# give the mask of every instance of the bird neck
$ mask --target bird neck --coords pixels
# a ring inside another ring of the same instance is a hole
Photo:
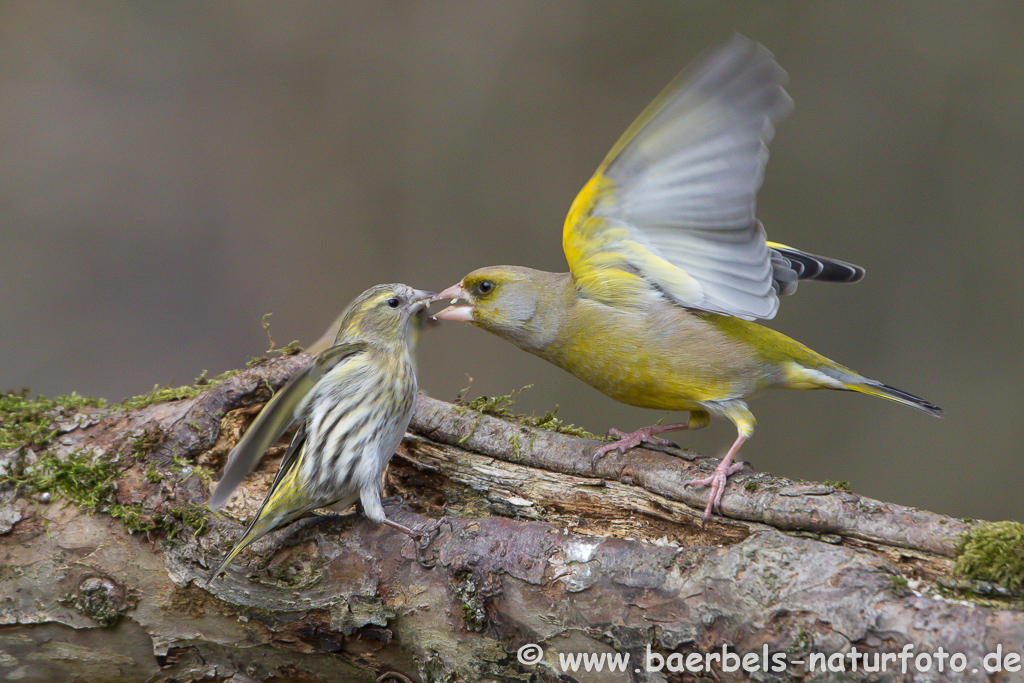
[[[503,331],[502,335],[524,350],[550,360],[546,352],[557,342],[566,319],[567,308],[575,299],[574,287],[569,273],[554,273],[536,270],[532,274],[535,295],[532,316],[527,320],[521,321],[517,327]]]

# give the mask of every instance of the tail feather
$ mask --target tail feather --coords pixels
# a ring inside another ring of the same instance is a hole
[[[842,283],[855,283],[864,277],[865,271],[862,267],[835,259],[819,256],[798,250],[781,244],[769,242],[772,257],[773,275],[776,287],[781,295],[787,295],[795,291],[797,280],[811,280]]]
[[[214,571],[209,574],[204,585],[209,585],[242,550],[255,541],[284,524],[276,524],[266,516],[257,513],[246,529],[241,539],[237,541],[232,549],[228,554],[219,564]]]
[[[898,402],[918,409],[940,418],[943,412],[941,408],[919,397],[885,384],[871,380],[863,380],[863,382],[854,384],[848,384],[847,388],[854,391],[884,398]]]

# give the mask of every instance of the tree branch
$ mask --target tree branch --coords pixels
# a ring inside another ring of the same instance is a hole
[[[354,514],[313,516],[257,542],[207,588],[201,582],[230,545],[264,495],[284,448],[277,445],[219,518],[201,508],[228,452],[262,405],[308,357],[277,358],[217,384],[194,398],[105,414],[99,409],[53,415],[59,431],[44,448],[0,453],[0,471],[21,473],[21,486],[2,489],[0,540],[6,555],[0,573],[0,675],[23,680],[190,680],[419,681],[694,680],[675,669],[724,650],[774,667],[785,657],[786,671],[761,672],[762,680],[813,678],[796,660],[860,653],[960,651],[970,664],[960,680],[986,680],[982,659],[1001,644],[1005,652],[1024,643],[1024,615],[1017,610],[948,599],[958,536],[975,527],[962,521],[873,500],[829,487],[744,471],[731,482],[723,502],[724,516],[700,525],[705,493],[683,487],[715,463],[690,454],[639,449],[590,464],[596,442],[507,421],[420,395],[410,434],[389,468],[386,487],[405,501],[387,508],[388,516],[406,525],[422,525],[446,514],[450,519],[426,552],[434,566],[423,567],[409,538]],[[117,472],[94,511],[33,489],[47,449],[60,462],[87,466],[82,448]],[[630,663],[623,673],[567,672],[558,654],[628,654]],[[719,658],[711,678],[722,681],[750,680],[749,671],[730,671]],[[527,643],[543,646],[544,657],[528,667],[516,656]],[[871,680],[909,681],[897,662]]]

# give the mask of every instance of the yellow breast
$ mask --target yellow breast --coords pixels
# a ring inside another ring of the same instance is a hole
[[[543,349],[527,349],[562,368],[614,399],[634,406],[663,410],[690,410],[698,408],[701,402],[746,397],[770,386],[777,371],[761,362],[752,348],[717,327],[704,316],[670,305],[624,310],[582,299],[576,300],[565,316],[555,341]]]

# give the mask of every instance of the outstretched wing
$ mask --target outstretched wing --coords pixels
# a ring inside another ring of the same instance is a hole
[[[264,453],[288,428],[294,421],[300,418],[313,394],[313,389],[325,373],[352,356],[363,351],[367,346],[362,342],[346,342],[331,347],[314,358],[308,366],[294,376],[289,381],[266,405],[256,420],[230,454],[223,473],[208,503],[211,509],[219,508],[255,467]],[[285,462],[278,473],[285,470]]]
[[[676,78],[627,130],[574,201],[563,230],[563,245],[572,275],[582,295],[620,306],[642,301],[645,295],[666,295],[682,306],[749,319],[774,317],[778,304],[771,255],[762,225],[755,218],[755,195],[760,185],[775,124],[791,110],[791,101],[783,88],[787,76],[765,48],[738,35]]]

